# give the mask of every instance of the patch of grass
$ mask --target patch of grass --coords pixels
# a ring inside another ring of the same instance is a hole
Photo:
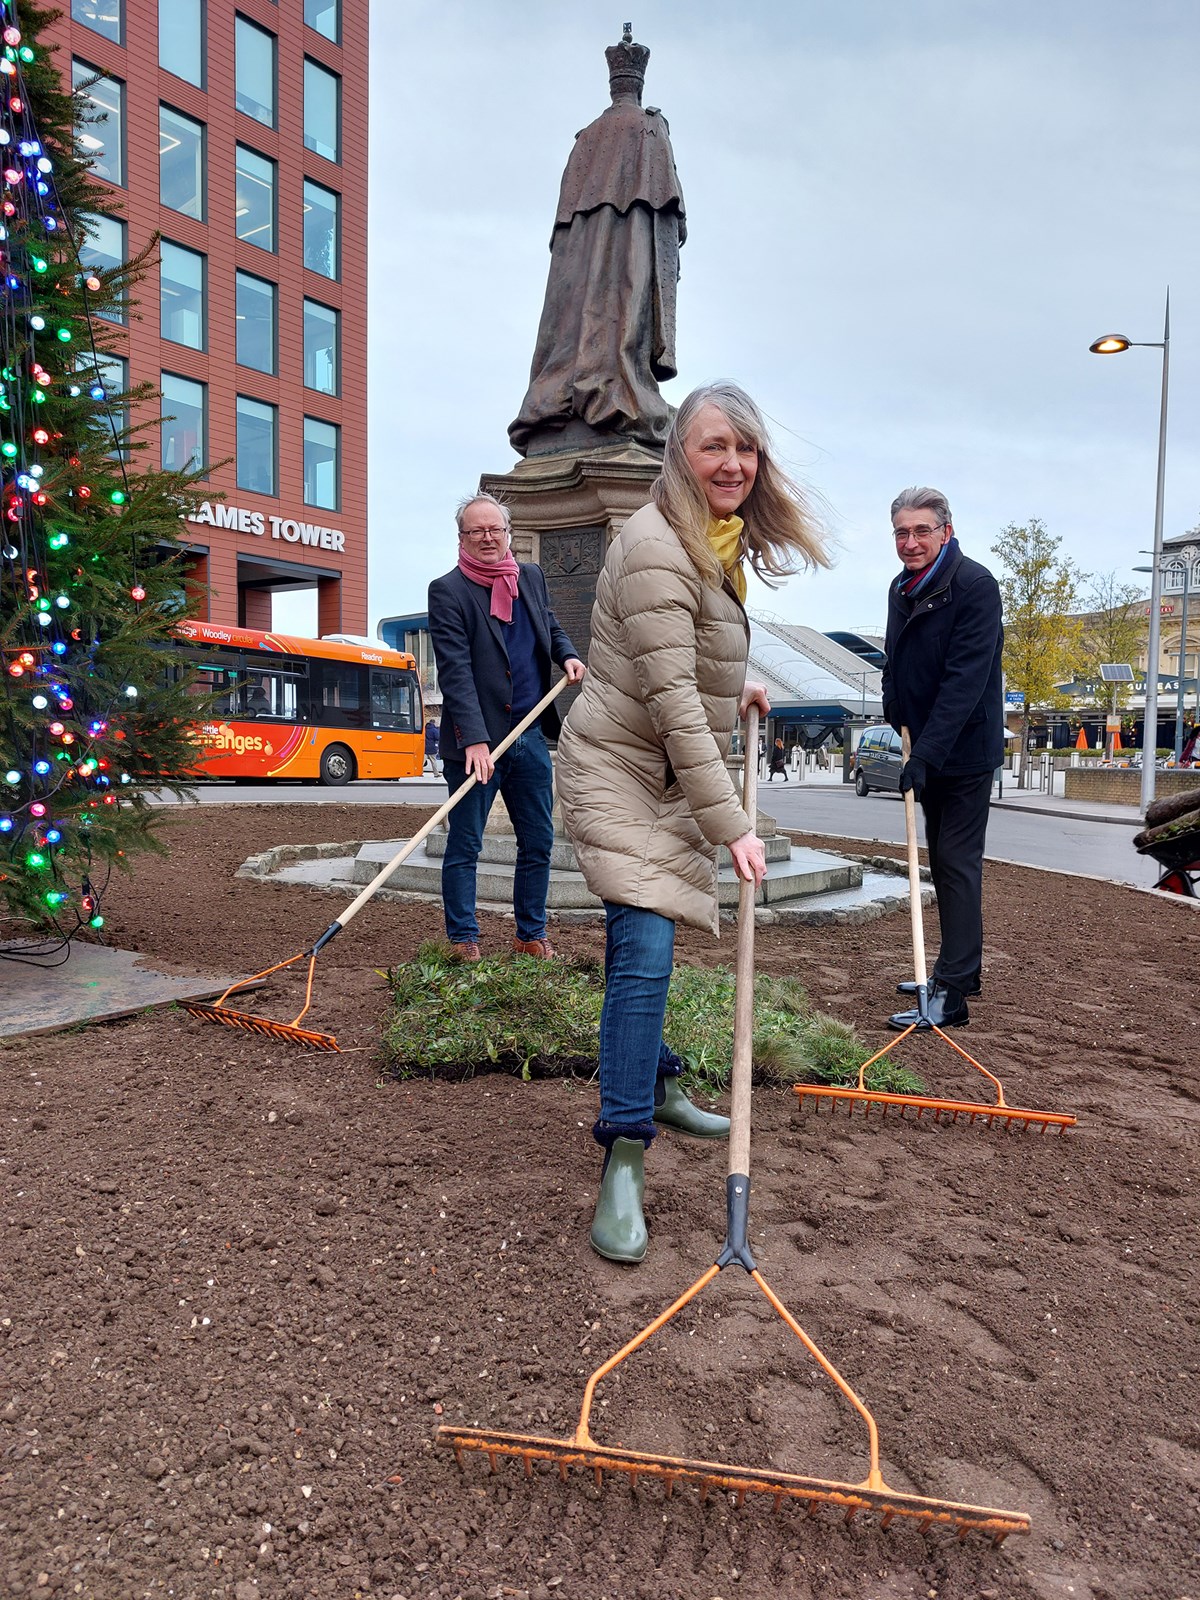
[[[394,1078],[424,1075],[467,1077],[491,1067],[520,1073],[521,1077],[591,1075],[596,1069],[603,986],[603,969],[595,962],[542,961],[532,958],[488,958],[472,966],[456,962],[444,945],[426,943],[412,962],[388,972],[394,1007],[383,1031],[383,1061]],[[798,980],[764,975],[756,977],[753,1056],[755,1082],[781,1086],[803,1081],[851,1085],[868,1054],[852,1027],[815,1010]],[[686,1063],[688,1083],[699,1092],[714,1095],[728,1087],[732,1052],[735,977],[727,967],[677,966],[672,977],[665,1030],[668,1042]],[[921,1080],[885,1059],[868,1072],[868,1088],[919,1093]]]

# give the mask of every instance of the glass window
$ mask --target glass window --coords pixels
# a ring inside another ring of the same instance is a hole
[[[340,277],[339,254],[339,195],[309,180],[304,180],[304,202],[303,237],[304,263],[307,268],[336,281]]]
[[[159,49],[159,67],[201,88],[205,87],[205,0],[158,0]]]
[[[124,113],[125,85],[121,80],[97,75],[96,69],[78,61],[72,61],[72,87],[77,90],[82,83],[95,79],[82,94],[82,124],[76,132],[77,144],[82,159],[89,161],[93,175],[117,185],[124,185]]]
[[[372,669],[370,673],[371,720],[374,727],[406,732],[416,732],[419,726],[419,691],[416,674],[410,670]]]
[[[236,402],[237,414],[236,470],[238,488],[266,495],[276,495],[276,407],[239,395]]]
[[[93,398],[99,402],[89,422],[110,446],[107,453],[112,459],[129,458],[129,450],[123,439],[130,423],[127,406],[114,403],[117,397],[125,393],[129,386],[129,364],[125,358],[106,352],[98,352],[82,359],[77,370],[89,388],[98,383],[104,389],[103,397],[93,392]]]
[[[127,260],[126,225],[117,219],[91,214],[80,215],[79,244],[79,258],[82,265],[109,272],[121,267]],[[124,290],[111,307],[95,313],[106,320],[120,324],[126,321]]]
[[[338,0],[304,0],[304,22],[335,44],[339,42],[340,5]]]
[[[199,470],[204,466],[207,453],[207,390],[204,384],[164,371],[161,375],[162,406],[161,461],[163,469],[183,472]]]
[[[303,663],[296,662],[290,671],[286,667],[281,669],[273,662],[269,669],[254,664],[252,658],[248,661],[246,674],[240,686],[241,715],[250,718],[274,717],[291,721],[297,720],[298,692]]]
[[[206,349],[206,257],[202,254],[164,240],[160,250],[160,333],[162,338],[200,350]]]
[[[165,105],[160,105],[159,115],[160,133],[160,200],[163,205],[201,221],[205,218],[205,126]]]
[[[304,341],[303,362],[305,387],[330,395],[338,395],[340,391],[340,315],[338,311],[306,298],[303,304],[303,333]]]
[[[335,425],[310,417],[304,417],[303,469],[303,492],[305,505],[338,510],[340,497],[340,429]]]
[[[236,275],[236,359],[239,364],[269,374],[276,373],[276,285],[239,270]]]
[[[362,667],[348,663],[323,661],[311,663],[320,685],[319,725],[330,726],[364,727],[368,724],[367,709],[364,698],[366,672]]]
[[[71,0],[71,18],[118,44],[123,44],[123,0]]]
[[[275,162],[239,145],[236,154],[236,189],[235,212],[237,237],[255,244],[268,251],[275,251],[276,181]]]
[[[334,162],[340,161],[340,77],[306,57],[304,64],[304,95],[303,114],[305,147]]]
[[[235,104],[237,109],[269,127],[275,127],[276,83],[276,36],[238,15],[235,24]]]

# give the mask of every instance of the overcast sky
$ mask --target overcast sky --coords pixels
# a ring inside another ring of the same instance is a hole
[[[651,52],[644,101],[666,113],[689,221],[678,296],[678,378],[664,388],[675,403],[695,384],[723,377],[743,384],[771,418],[777,454],[826,500],[838,560],[832,572],[795,578],[774,594],[752,583],[750,604],[823,629],[881,626],[893,561],[887,506],[902,486],[929,482],[948,493],[964,548],[984,561],[1001,526],[1040,516],[1082,569],[1128,578],[1152,539],[1161,355],[1154,349],[1096,358],[1087,347],[1102,332],[1160,341],[1165,287],[1171,284],[1173,337],[1165,528],[1168,536],[1200,523],[1200,91],[1200,4],[1181,0],[710,0],[519,0],[376,0],[371,37],[370,617],[424,609],[427,582],[454,562],[453,504],[484,472],[507,471],[516,461],[505,433],[524,393],[544,290],[559,182],[576,133],[608,105],[605,50],[627,20]]]

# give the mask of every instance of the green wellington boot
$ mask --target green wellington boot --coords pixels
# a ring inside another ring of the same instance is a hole
[[[644,1142],[639,1139],[616,1138],[606,1160],[590,1236],[592,1247],[604,1258],[618,1262],[637,1263],[643,1259],[647,1246],[647,1231],[642,1211],[644,1184]]]
[[[654,1122],[698,1138],[728,1138],[731,1121],[725,1116],[704,1111],[689,1100],[678,1076],[663,1076],[656,1081]]]

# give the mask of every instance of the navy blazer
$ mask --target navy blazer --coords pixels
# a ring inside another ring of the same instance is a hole
[[[884,718],[898,731],[907,725],[912,738],[912,754],[927,762],[930,769],[948,776],[975,774],[994,770],[1002,764],[1004,745],[1002,657],[1003,637],[1001,596],[995,579],[988,569],[959,552],[914,601],[898,593],[895,581],[889,588],[885,667],[881,676]]]
[[[512,684],[504,627],[490,612],[491,589],[467,579],[457,567],[430,584],[428,594],[429,627],[443,700],[441,757],[453,760],[471,744],[495,746],[510,732]],[[550,688],[551,662],[561,665],[578,653],[551,610],[544,573],[536,564],[520,564],[518,588],[537,638],[536,654],[541,698]],[[562,721],[553,705],[541,717],[543,733],[557,739]]]

